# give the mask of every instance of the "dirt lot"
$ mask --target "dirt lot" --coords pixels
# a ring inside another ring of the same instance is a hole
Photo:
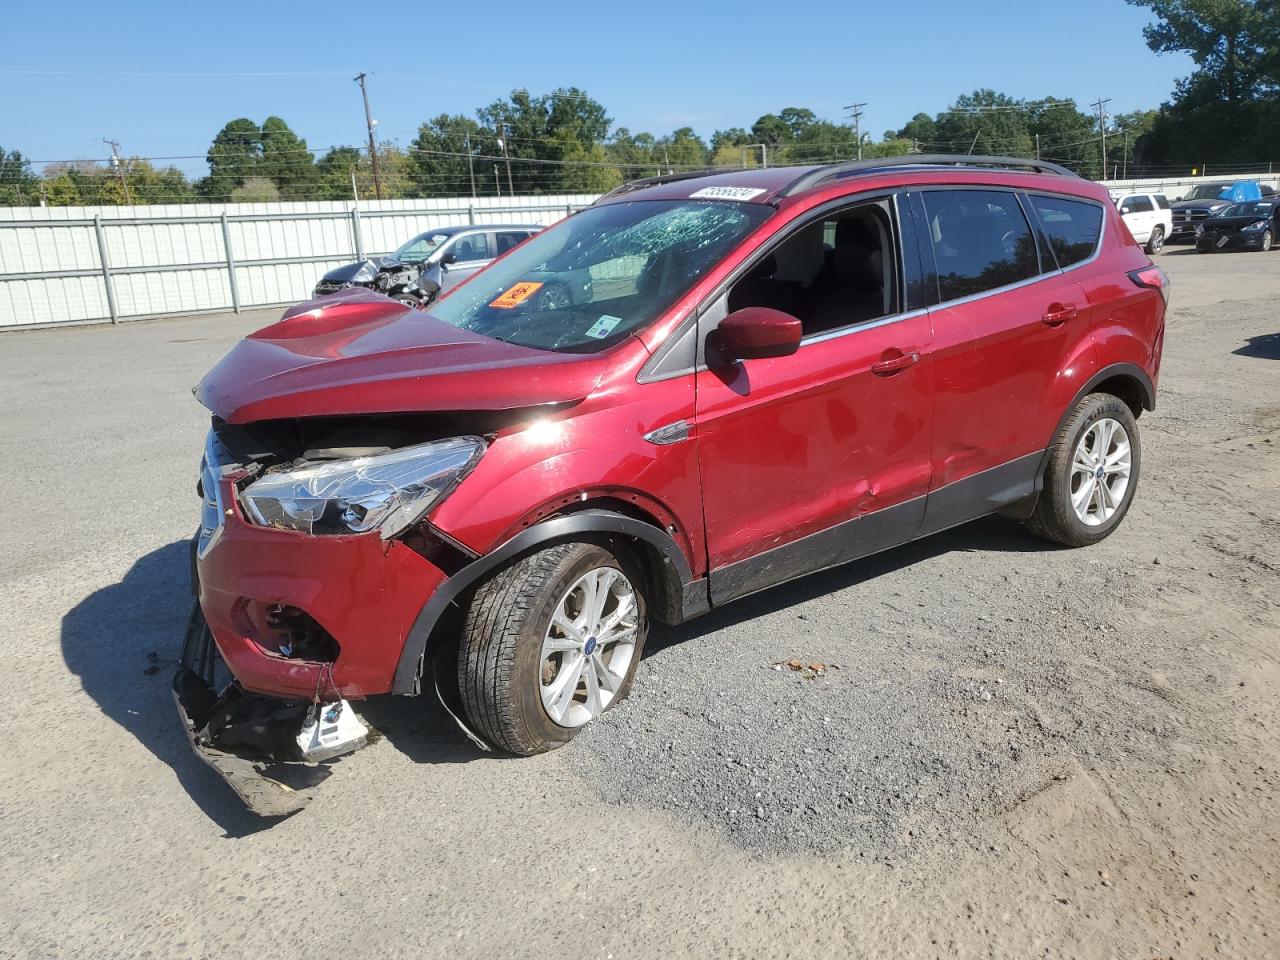
[[[258,822],[186,749],[166,688],[189,602],[185,540],[196,522],[195,471],[206,421],[187,391],[207,366],[265,316],[213,317],[0,337],[4,468],[0,475],[0,671],[6,680],[0,715],[0,956],[199,957],[403,956],[632,957],[1280,957],[1280,253],[1197,256],[1175,247],[1160,260],[1175,282],[1159,410],[1142,419],[1145,469],[1134,510],[1116,536],[1089,551],[1048,551],[1013,525],[994,519],[758,596],[695,624],[655,636],[633,699],[560,753],[530,760],[479,757],[422,701],[374,701],[364,709],[387,739],[342,762],[308,811],[279,823]],[[772,667],[789,657],[841,666],[816,677]]]

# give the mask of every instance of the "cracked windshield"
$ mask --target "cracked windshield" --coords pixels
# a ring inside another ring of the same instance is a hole
[[[616,343],[656,319],[720,259],[774,211],[760,204],[655,200],[591,207],[533,238],[433,307],[433,316],[455,326],[518,345],[560,352],[595,352]]]

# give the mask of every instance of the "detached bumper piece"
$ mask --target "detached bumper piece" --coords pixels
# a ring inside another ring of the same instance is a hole
[[[283,817],[301,810],[311,799],[311,790],[331,775],[327,762],[366,745],[370,732],[345,700],[320,703],[279,699],[247,692],[229,677],[197,604],[189,623],[180,666],[173,679],[173,692],[179,715],[194,752],[226,781],[254,813],[266,817]]]

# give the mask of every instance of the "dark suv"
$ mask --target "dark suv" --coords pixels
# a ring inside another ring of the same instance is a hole
[[[1154,407],[1169,284],[1122,224],[1105,188],[1050,164],[1017,159],[918,156],[829,166],[670,176],[628,185],[532,238],[437,302],[426,315],[365,290],[344,291],[294,308],[232,349],[195,391],[214,416],[202,469],[203,520],[195,548],[199,601],[208,631],[237,682],[228,687],[235,710],[263,695],[301,703],[434,689],[480,741],[523,755],[557,747],[629,692],[652,620],[675,624],[754,592],[1002,510],[1052,542],[1085,547],[1112,534],[1132,504],[1142,465],[1137,417]],[[225,691],[208,691],[190,720],[198,741],[230,714]],[[537,295],[547,282],[589,275],[590,300],[547,305]],[[187,651],[189,665],[208,662],[208,648]]]

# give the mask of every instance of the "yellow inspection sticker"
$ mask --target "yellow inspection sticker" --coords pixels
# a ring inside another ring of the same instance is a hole
[[[489,303],[490,307],[498,309],[513,309],[533,295],[544,285],[540,282],[522,281],[512,286],[494,300]]]

